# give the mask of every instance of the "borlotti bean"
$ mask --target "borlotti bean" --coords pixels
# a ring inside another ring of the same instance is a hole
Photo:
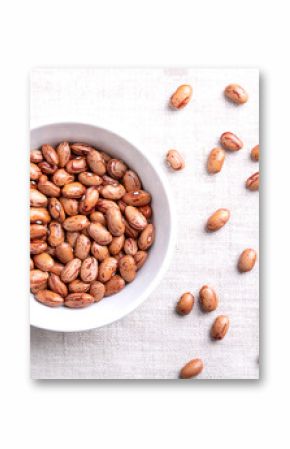
[[[214,232],[218,230],[226,224],[230,217],[230,213],[228,209],[225,209],[221,208],[214,212],[209,218],[207,222],[207,230],[211,232]]]
[[[213,311],[217,308],[218,304],[218,298],[216,293],[214,289],[206,285],[205,285],[200,289],[199,294],[199,301],[201,308],[204,312],[209,312]]]
[[[153,213],[151,205],[151,194],[145,190],[137,173],[129,168],[122,160],[111,157],[106,153],[83,142],[72,143],[64,141],[55,147],[46,143],[40,148],[32,150],[30,154],[30,276],[31,290],[37,300],[43,304],[52,307],[63,306],[77,308],[88,306],[122,290],[128,283],[133,281],[146,261],[149,249],[154,242],[155,230],[151,221]],[[186,105],[191,97],[191,86],[184,85],[179,87],[172,97],[172,105],[178,109]]]
[[[243,147],[243,143],[240,138],[235,135],[234,133],[230,132],[226,132],[222,134],[220,138],[220,142],[223,148],[229,151],[236,151],[240,150]]]
[[[240,272],[247,272],[252,270],[254,266],[256,261],[257,255],[255,250],[250,248],[246,248],[241,254],[239,258],[238,264],[238,268]]]
[[[180,374],[180,378],[183,379],[188,379],[196,376],[199,374],[200,374],[204,367],[203,361],[202,360],[197,358],[198,359],[193,359],[190,361],[181,369]]]
[[[230,322],[228,317],[224,315],[219,315],[215,320],[212,326],[211,331],[211,337],[216,340],[220,340],[223,339],[228,331]]]
[[[259,190],[259,172],[256,172],[247,179],[246,183],[246,187],[248,190],[255,191]]]
[[[194,305],[194,296],[189,292],[185,292],[180,298],[176,306],[176,311],[181,315],[186,315],[190,313]]]
[[[254,146],[251,151],[251,159],[255,162],[259,161],[259,144],[255,146]]]
[[[207,165],[207,169],[210,174],[215,174],[221,171],[222,168],[224,163],[225,157],[225,152],[222,148],[218,147],[214,147],[211,151],[208,157]]]
[[[184,84],[185,85],[180,85],[176,90],[171,97],[170,102],[172,108],[176,109],[180,109],[186,106],[189,102],[192,96],[192,88],[190,85]]]
[[[248,100],[248,95],[244,88],[238,84],[230,84],[225,88],[224,93],[227,99],[238,105],[245,104]]]
[[[167,165],[171,168],[176,171],[183,169],[185,167],[185,163],[183,158],[179,152],[176,150],[172,149],[167,152],[166,159]]]

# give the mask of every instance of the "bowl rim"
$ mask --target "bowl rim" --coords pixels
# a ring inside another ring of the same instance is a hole
[[[43,323],[38,323],[32,319],[30,307],[29,305],[30,326],[54,332],[79,332],[102,328],[122,319],[127,316],[141,305],[157,287],[168,269],[172,258],[176,240],[176,217],[174,204],[170,199],[171,188],[168,180],[160,166],[160,162],[156,160],[155,156],[150,154],[150,160],[147,156],[146,152],[142,151],[139,145],[133,143],[119,134],[106,128],[91,123],[78,121],[65,121],[63,122],[54,122],[32,128],[31,127],[29,135],[31,140],[31,136],[33,132],[50,127],[57,126],[82,126],[101,130],[122,140],[133,148],[144,157],[162,183],[167,203],[170,220],[170,230],[167,247],[164,256],[162,263],[155,274],[153,279],[133,303],[129,303],[128,307],[117,318],[107,319],[101,324],[94,327],[85,327],[81,326],[72,328],[61,328],[57,325],[54,327],[44,327]],[[33,295],[30,292],[30,299]]]

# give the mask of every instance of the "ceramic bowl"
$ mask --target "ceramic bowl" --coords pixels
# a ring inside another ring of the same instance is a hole
[[[131,168],[138,173],[142,181],[144,189],[149,191],[152,196],[153,220],[156,230],[156,238],[154,244],[150,249],[147,261],[139,271],[134,281],[126,286],[122,291],[99,302],[82,309],[70,309],[65,307],[51,308],[37,302],[30,294],[30,311],[31,325],[48,330],[68,332],[81,331],[96,328],[107,325],[127,315],[145,301],[155,288],[167,269],[174,245],[174,214],[172,208],[172,200],[166,178],[159,163],[154,162],[153,158],[147,156],[144,148],[138,148],[122,137],[108,130],[93,125],[77,123],[57,123],[36,128],[31,131],[31,148],[37,148],[46,143],[53,145],[65,140],[70,141],[83,141],[107,152],[114,157],[122,159]]]

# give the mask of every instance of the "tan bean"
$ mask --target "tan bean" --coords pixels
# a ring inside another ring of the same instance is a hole
[[[123,233],[121,236],[113,237],[111,244],[109,246],[109,250],[110,254],[114,256],[120,253],[120,252],[123,248],[125,240],[125,237]]]
[[[32,287],[31,285],[30,290],[33,294],[34,294],[40,291],[45,290],[47,289],[48,285],[47,286],[47,281],[44,281],[43,283],[36,285],[38,286]]]
[[[39,167],[35,163],[31,162],[30,163],[30,179],[35,181],[39,179],[42,174],[42,173]]]
[[[95,151],[95,148],[88,144],[80,142],[76,142],[78,143],[74,143],[71,145],[71,149],[75,154],[83,156],[87,156],[91,151]]]
[[[54,221],[49,224],[49,233],[48,241],[50,245],[50,246],[55,247],[59,245],[63,242],[64,242],[64,232],[61,224],[55,221]]]
[[[176,311],[181,315],[186,315],[190,313],[194,305],[195,299],[194,301],[194,296],[189,292],[185,292],[180,298],[176,306]]]
[[[31,290],[36,291],[40,290],[42,287],[42,286],[46,284],[48,279],[48,273],[37,269],[32,269],[30,272],[30,286]]]
[[[41,151],[37,149],[33,149],[35,150],[31,150],[30,155],[30,162],[37,164],[43,160],[43,156]]]
[[[171,108],[172,107],[176,109],[180,109],[186,106],[189,102],[192,96],[192,88],[190,85],[184,84],[185,85],[180,85],[173,94],[170,99]]]
[[[147,220],[141,212],[135,207],[131,206],[127,206],[125,210],[125,215],[127,220],[130,225],[130,226],[139,231],[144,230],[147,225]]]
[[[231,101],[239,105],[246,103],[248,100],[248,95],[244,88],[238,84],[230,84],[225,88],[224,93],[226,97],[227,98]]]
[[[47,247],[47,243],[43,240],[32,240],[30,243],[30,253],[34,255],[42,253],[46,251]]]
[[[58,165],[59,161],[59,158],[57,153],[54,148],[50,145],[48,144],[44,144],[46,145],[42,145],[42,153],[44,157],[48,163],[54,165]]]
[[[121,258],[125,256],[125,254],[122,249],[118,254],[111,256],[114,257],[116,259],[118,268],[119,270],[119,265]]]
[[[125,227],[125,234],[127,237],[137,239],[139,234],[139,231],[138,231],[132,227],[130,225],[127,220],[124,221]]]
[[[107,223],[107,222],[105,217],[103,213],[98,211],[95,211],[90,214],[90,221],[94,223],[99,223],[106,227]]]
[[[183,379],[188,379],[196,376],[200,374],[202,371],[204,367],[203,361],[200,359],[193,359],[190,361],[181,369],[180,374],[180,378]]]
[[[55,220],[61,223],[65,220],[65,212],[61,202],[56,198],[50,198],[48,203],[48,207],[50,214],[54,220]]]
[[[97,207],[98,211],[99,211],[105,214],[108,210],[108,209],[112,207],[117,208],[118,208],[118,205],[113,201],[101,198],[100,197],[97,203]]]
[[[105,285],[102,283],[98,281],[95,281],[91,283],[90,288],[90,295],[93,296],[95,302],[99,302],[104,296],[105,294]]]
[[[74,248],[78,237],[81,234],[78,232],[66,232],[66,239],[68,243],[69,243],[72,248]]]
[[[63,226],[66,231],[72,232],[76,232],[80,231],[84,229],[89,225],[89,221],[85,215],[77,215],[66,218],[64,222],[63,221]]]
[[[126,192],[124,187],[120,184],[116,186],[112,185],[106,185],[102,188],[101,192],[102,196],[106,199],[113,200],[118,200],[122,198]]]
[[[31,223],[46,224],[50,222],[51,220],[51,218],[46,208],[32,208],[34,207],[30,208],[30,221]]]
[[[125,287],[125,281],[119,275],[115,275],[111,277],[111,278],[105,285],[105,297],[110,296],[119,292]]]
[[[64,282],[62,282],[59,276],[53,273],[50,273],[48,281],[49,288],[56,293],[63,297],[66,297],[68,293],[68,291],[67,287]]]
[[[210,312],[215,310],[218,306],[218,298],[216,293],[215,290],[210,287],[206,285],[205,285],[200,289],[199,294],[199,302],[201,307],[204,312]]]
[[[69,160],[66,165],[66,171],[71,174],[78,174],[87,170],[87,164],[86,159],[82,157],[77,157],[79,158]]]
[[[106,172],[106,165],[101,155],[98,151],[94,150],[92,150],[88,153],[87,158],[87,162],[92,172],[93,172],[99,176],[103,176]]]
[[[91,211],[96,205],[98,201],[99,197],[99,193],[95,186],[94,186],[87,188],[87,189],[84,196],[79,205],[79,211],[82,213],[87,213]]]
[[[89,238],[88,229],[86,228],[82,230],[81,233],[82,234]]]
[[[220,142],[223,148],[230,151],[236,151],[240,150],[243,146],[243,142],[233,133],[229,132],[226,132],[222,134],[220,138]]]
[[[110,232],[113,236],[121,236],[125,231],[125,225],[123,221],[122,222],[122,217],[121,212],[119,208],[109,208],[106,213],[106,217],[108,228]]]
[[[122,198],[123,201],[128,205],[137,207],[144,206],[148,205],[151,201],[151,195],[147,192],[143,190],[139,190],[137,191],[132,191],[125,194]]]
[[[214,212],[209,218],[207,222],[207,230],[213,232],[218,230],[224,226],[228,221],[230,217],[230,213],[228,209],[221,208]]]
[[[91,252],[94,257],[99,261],[102,261],[109,257],[109,251],[107,247],[108,246],[100,245],[94,241],[91,246]]]
[[[253,147],[251,151],[251,159],[256,162],[259,161],[259,145],[257,145]]]
[[[90,223],[88,230],[89,235],[99,244],[102,245],[106,245],[110,244],[112,240],[112,236],[108,230],[102,225],[99,223]]]
[[[212,326],[211,331],[211,337],[216,340],[220,340],[223,339],[228,331],[230,322],[228,317],[224,315],[219,315],[215,320]]]
[[[81,279],[85,282],[91,282],[95,280],[98,274],[98,261],[93,257],[87,257],[82,263],[80,274]]]
[[[46,196],[42,193],[36,189],[30,189],[30,206],[35,207],[46,207],[47,205],[48,200]]]
[[[91,242],[89,238],[83,234],[80,234],[77,239],[76,242],[74,251],[75,257],[79,258],[79,259],[83,260],[87,258],[89,254],[91,245]]]
[[[35,294],[35,298],[40,302],[45,305],[51,307],[57,307],[63,305],[64,301],[64,300],[61,295],[50,290],[41,290]]]
[[[137,268],[133,256],[127,255],[126,255],[120,259],[119,264],[119,270],[122,278],[127,282],[131,282],[135,279],[136,275]]]
[[[86,283],[78,279],[75,279],[75,280],[69,283],[68,287],[70,292],[75,293],[85,293],[89,291],[90,289],[90,283]]]
[[[147,205],[146,206],[142,206],[138,208],[140,212],[144,215],[146,219],[150,219],[152,216],[152,210],[151,206]]]
[[[86,190],[85,186],[78,182],[71,182],[73,183],[66,184],[62,189],[62,193],[63,197],[68,198],[81,198],[84,194]]]
[[[57,165],[53,165],[48,163],[47,161],[42,161],[44,162],[40,162],[38,165],[41,170],[43,174],[47,174],[49,175],[53,174],[57,171],[58,167]]]
[[[166,156],[166,160],[169,167],[176,171],[179,170],[183,169],[185,167],[185,163],[183,158],[180,153],[176,150],[174,149],[172,149],[168,151]]]
[[[47,236],[48,231],[46,226],[38,224],[31,224],[30,227],[30,239],[40,239],[45,240]]]
[[[123,215],[127,206],[127,204],[122,200],[118,200],[117,203],[119,208],[122,213]]]
[[[139,249],[145,251],[149,249],[152,245],[154,241],[155,237],[155,232],[153,224],[148,224],[142,232],[139,237],[138,241],[138,245]]]
[[[71,153],[70,147],[68,142],[61,142],[57,147],[56,151],[58,155],[59,159],[59,166],[63,168],[67,163],[70,159]]]
[[[55,250],[55,254],[58,259],[63,263],[66,264],[72,260],[73,260],[74,256],[73,253],[73,249],[70,245],[70,244],[66,242],[63,242],[59,244],[61,245],[56,246]]]
[[[64,265],[60,263],[56,262],[55,262],[51,268],[50,271],[50,273],[53,273],[57,275],[57,276],[61,276],[60,275],[64,267]]]
[[[72,183],[74,180],[74,176],[66,171],[64,168],[60,168],[53,174],[52,179],[53,183],[58,186],[61,187],[69,183]]]
[[[30,180],[30,189],[32,190],[33,189],[37,189],[37,186],[36,181]]]
[[[225,152],[222,148],[218,147],[214,147],[211,151],[208,157],[207,165],[207,169],[210,174],[215,174],[221,171],[222,168],[224,163],[225,157]]]
[[[137,252],[138,251],[138,247],[136,239],[131,238],[127,238],[124,243],[124,252],[128,255],[134,256]]]
[[[120,186],[120,184],[118,180],[111,177],[107,175],[103,175],[102,180],[102,185],[104,186],[109,185],[116,186]]]
[[[38,185],[38,190],[45,195],[49,197],[59,197],[60,195],[60,188],[48,180],[47,176],[43,175],[39,178]]]
[[[89,172],[81,172],[78,176],[78,178],[79,182],[86,186],[100,186],[102,183],[102,178],[99,176],[93,173]]]
[[[66,264],[62,271],[60,276],[62,281],[66,283],[70,283],[71,282],[77,278],[80,272],[81,266],[82,263],[80,259],[74,258]]]
[[[139,250],[134,256],[135,263],[137,268],[137,270],[141,269],[145,262],[146,262],[148,255],[149,254],[145,251]]]
[[[70,216],[73,216],[78,214],[78,210],[79,204],[77,200],[75,199],[70,198],[60,197],[60,202],[63,208],[65,213]]]
[[[141,190],[142,189],[142,185],[140,180],[138,176],[135,172],[131,170],[127,170],[123,177],[123,183],[126,190],[128,192]]]
[[[254,191],[258,191],[259,189],[259,172],[256,172],[247,179],[246,184],[246,188],[249,190]]]
[[[107,153],[103,151],[100,151],[100,153],[105,163],[108,163],[111,158],[111,156]]]
[[[127,167],[123,161],[118,159],[110,159],[110,160],[107,164],[107,170],[110,176],[117,179],[121,179],[125,174],[127,170]]]
[[[111,278],[115,273],[117,269],[117,262],[115,258],[111,257],[107,257],[104,261],[101,262],[99,266],[98,279],[101,282],[106,282],[110,280]]]
[[[239,258],[238,264],[238,268],[240,272],[247,272],[252,270],[256,262],[257,255],[255,250],[254,249],[246,248],[241,254]]]
[[[67,307],[74,308],[82,308],[88,306],[94,302],[94,298],[90,295],[87,293],[70,293],[65,299],[64,305]]]
[[[47,253],[53,258],[54,258],[56,254],[55,247],[49,246],[48,244],[46,252]]]
[[[43,253],[35,255],[33,259],[35,265],[39,270],[44,271],[50,271],[54,263],[54,261],[53,259],[48,253],[44,252]]]

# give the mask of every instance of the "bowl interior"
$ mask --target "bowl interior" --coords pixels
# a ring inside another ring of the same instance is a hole
[[[100,327],[110,323],[126,315],[144,301],[154,288],[162,276],[168,265],[174,242],[174,230],[173,215],[170,204],[167,183],[160,169],[157,173],[156,165],[134,146],[123,138],[105,129],[90,125],[75,123],[63,123],[44,126],[31,131],[31,148],[36,148],[45,143],[53,145],[65,140],[72,141],[83,141],[107,152],[114,157],[122,159],[131,168],[138,173],[142,181],[144,189],[149,191],[152,195],[152,205],[154,217],[153,221],[156,228],[156,241],[150,250],[147,261],[139,271],[133,283],[129,284],[120,292],[86,308],[75,310],[64,307],[50,308],[38,303],[30,294],[30,312],[31,324],[41,328],[58,331],[77,331]]]

